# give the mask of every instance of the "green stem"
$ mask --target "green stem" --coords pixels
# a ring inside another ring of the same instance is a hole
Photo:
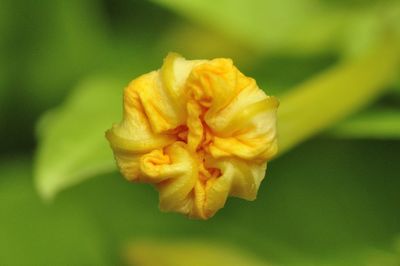
[[[341,63],[331,69],[295,88],[285,95],[280,100],[281,104],[278,110],[279,155],[338,121],[361,108],[381,94],[393,80],[399,65],[399,49],[396,42],[387,40],[381,45],[369,53],[360,58],[353,60]]]

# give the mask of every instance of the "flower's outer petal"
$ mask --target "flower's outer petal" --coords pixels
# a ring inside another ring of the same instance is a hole
[[[165,59],[164,58],[164,63],[159,72],[162,83],[162,88],[164,89],[164,93],[167,95],[170,100],[171,106],[175,112],[175,116],[177,117],[177,124],[181,125],[186,123],[186,92],[185,83],[189,75],[194,67],[206,61],[204,60],[187,60],[179,55],[175,53],[169,53]]]
[[[208,180],[206,188],[206,200],[204,204],[204,212],[206,216],[210,217],[223,207],[228,196],[232,196],[248,200],[255,200],[259,186],[264,177],[267,163],[256,163],[234,158],[216,160],[210,157],[206,161],[208,167],[214,167],[221,170],[222,175],[217,178],[213,178]]]
[[[272,158],[277,152],[276,112],[278,104],[275,98],[269,97],[258,102],[250,104],[242,108],[242,110],[233,115],[229,122],[220,135],[217,132],[212,144],[209,148],[210,153],[216,158],[234,155],[243,159],[263,161]]]
[[[139,180],[144,182],[153,183],[159,192],[160,205],[160,209],[164,211],[173,211],[188,214],[192,211],[194,202],[194,188],[198,179],[198,163],[193,155],[187,150],[185,142],[176,142],[164,149],[155,150],[142,156],[140,160],[140,167]]]
[[[154,85],[154,76],[158,72],[152,72],[142,76],[132,82],[124,91],[124,110],[123,119],[121,123],[114,125],[111,129],[107,131],[106,136],[109,141],[112,148],[113,148],[117,163],[123,175],[129,180],[135,180],[139,171],[138,166],[138,160],[142,154],[146,153],[155,149],[160,148],[172,143],[177,139],[173,134],[158,134],[153,131],[151,121],[149,121],[140,97],[138,91],[149,91]],[[154,122],[158,118],[154,118]]]

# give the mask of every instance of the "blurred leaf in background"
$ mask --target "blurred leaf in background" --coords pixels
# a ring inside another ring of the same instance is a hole
[[[92,216],[88,214],[78,201],[70,201],[51,206],[45,206],[39,199],[32,185],[31,172],[31,163],[28,158],[18,157],[14,159],[3,159],[0,164],[0,211],[1,215],[0,224],[0,265],[108,265],[112,264],[104,235]]]
[[[330,133],[335,136],[347,138],[363,138],[386,139],[400,139],[400,110],[392,108],[381,108],[379,109],[372,109],[364,112],[344,121],[334,128]]]
[[[6,151],[13,152],[33,145],[33,134],[25,134],[27,130],[32,133],[35,122],[41,112],[60,103],[74,85],[81,79],[87,76],[106,73],[110,76],[116,76],[124,80],[151,68],[156,60],[163,56],[164,51],[158,53],[157,41],[162,33],[174,19],[171,13],[142,1],[110,1],[89,0],[55,1],[46,0],[39,3],[31,0],[19,1],[3,0],[1,12],[5,14],[2,18],[0,46],[2,55],[0,76],[1,80],[0,96],[2,100],[1,113],[5,120],[3,129],[0,133],[0,137],[6,140],[2,148]],[[150,13],[160,18],[142,26],[142,21]],[[132,62],[141,65],[139,70]],[[19,110],[22,105],[24,110]]]
[[[221,33],[228,35],[262,53],[305,54],[311,54],[329,50],[342,50],[346,53],[351,52],[359,53],[373,45],[385,29],[387,23],[397,31],[400,31],[400,23],[397,18],[400,13],[400,5],[398,1],[334,1],[302,0],[297,1],[283,0],[257,0],[249,2],[244,0],[232,1],[226,0],[217,2],[209,0],[153,0],[187,17],[217,30]]]
[[[117,108],[121,103],[121,97],[123,84],[111,78],[99,77],[90,79],[82,83],[70,96],[68,101],[61,107],[48,113],[42,118],[38,127],[38,133],[41,145],[38,149],[38,154],[36,164],[36,184],[41,195],[46,199],[51,199],[59,189],[64,188],[100,173],[105,173],[115,170],[115,165],[112,154],[109,149],[109,145],[104,140],[105,129],[120,118],[121,108]]]

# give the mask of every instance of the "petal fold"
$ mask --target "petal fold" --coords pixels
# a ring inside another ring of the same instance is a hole
[[[106,132],[106,136],[109,141],[121,173],[129,180],[152,184],[159,191],[159,205],[161,210],[181,213],[193,218],[208,219],[224,206],[229,196],[237,197],[248,200],[254,200],[265,173],[267,162],[277,153],[276,113],[279,104],[276,98],[266,95],[257,85],[254,79],[247,77],[238,70],[230,59],[222,58],[211,60],[187,60],[175,53],[169,53],[165,59],[161,69],[141,76],[131,82],[124,90],[124,109],[122,121]]]

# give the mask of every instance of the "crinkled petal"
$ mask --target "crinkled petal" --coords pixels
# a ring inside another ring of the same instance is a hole
[[[187,60],[171,52],[166,58],[161,69],[141,76],[130,83],[124,92],[124,112],[122,122],[113,126],[106,134],[112,148],[121,173],[129,180],[153,184],[158,191],[161,210],[178,212],[194,218],[207,219],[223,207],[228,197],[232,196],[254,201],[265,173],[267,162],[277,152],[276,127],[276,112],[279,102],[273,97],[267,96],[257,85],[254,80],[245,76],[233,65],[232,60],[223,58],[211,60]]]

